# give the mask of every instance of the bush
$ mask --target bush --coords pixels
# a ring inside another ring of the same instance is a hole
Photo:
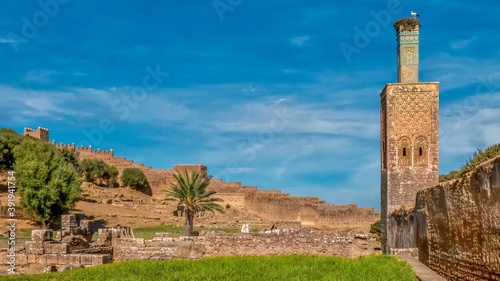
[[[380,241],[381,237],[381,220],[379,220],[370,226],[370,230],[369,232],[376,235],[377,237],[377,241]]]
[[[20,144],[15,147],[14,152],[15,160],[14,167],[16,182],[21,199],[20,202],[25,212],[30,215],[34,216],[36,220],[44,224],[44,228],[51,221],[59,215],[64,213],[79,200],[81,179],[74,166],[65,161],[64,157],[59,149],[45,142],[31,138],[23,138]]]
[[[484,151],[478,148],[476,152],[469,158],[459,171],[452,171],[447,174],[443,174],[439,176],[439,181],[442,182],[450,180],[457,179],[462,177],[469,172],[473,170],[476,166],[493,158],[500,155],[500,143],[487,147]]]
[[[110,166],[100,159],[85,159],[81,162],[80,167],[85,181],[93,183],[99,185],[105,185],[109,187],[115,187],[116,181],[118,174],[118,170],[114,166]]]
[[[6,169],[12,169],[14,162],[14,151],[13,153],[15,147],[21,143],[22,137],[15,131],[11,129],[4,128],[0,128],[0,171]]]
[[[142,171],[142,170],[135,168],[126,168],[123,172],[121,178],[123,185],[137,190],[148,187],[150,185],[149,184],[145,175]]]

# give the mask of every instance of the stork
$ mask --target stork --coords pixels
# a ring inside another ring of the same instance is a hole
[[[415,12],[412,10],[411,13],[411,17],[412,15],[414,19],[415,18],[419,17],[419,14]]]

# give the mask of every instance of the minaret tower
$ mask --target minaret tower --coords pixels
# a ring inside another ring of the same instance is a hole
[[[391,219],[391,214],[397,210],[414,208],[416,193],[420,190],[438,184],[438,163],[439,143],[438,118],[439,82],[418,82],[419,53],[419,36],[420,22],[414,18],[403,18],[394,23],[397,37],[398,83],[387,84],[380,94],[381,100],[381,213],[382,249],[384,253],[391,253],[391,249],[411,247],[403,240],[398,232],[395,221]]]

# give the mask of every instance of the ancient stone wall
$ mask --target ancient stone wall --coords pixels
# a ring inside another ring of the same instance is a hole
[[[17,244],[13,261],[16,271],[22,273],[39,273],[53,271],[62,271],[75,268],[88,267],[105,264],[111,262],[111,256],[108,254],[85,254],[73,252],[70,244],[52,240],[53,230],[48,229],[42,230],[32,230],[31,241],[26,241],[24,248]],[[2,253],[0,256],[0,265],[7,265],[12,261],[8,255]]]
[[[246,233],[238,234],[216,233],[208,233],[203,236],[189,238],[195,241],[204,243],[206,250],[205,257],[241,255],[287,255],[296,254],[329,255],[348,257],[356,257],[373,254],[379,252],[378,243],[365,239],[357,239],[352,236],[342,236],[331,234],[317,234],[311,231],[303,230],[280,230],[279,233]]]
[[[205,248],[203,241],[197,242],[192,241],[189,237],[172,238],[169,233],[156,233],[155,237],[151,240],[146,240],[142,238],[113,238],[113,261],[138,260],[169,260],[173,258],[192,259],[198,259],[202,258],[205,252]]]
[[[473,171],[461,179],[447,182],[418,192],[414,214],[416,221],[417,242],[419,250],[419,260],[449,280],[500,280],[500,157],[482,164]]]
[[[254,186],[244,186],[239,182],[225,182],[220,179],[212,179],[209,189],[217,192],[218,196],[223,200],[223,208],[227,203],[231,207],[243,209],[251,215],[271,221],[291,221],[302,222],[303,226],[322,228],[362,228],[368,230],[369,226],[380,218],[380,213],[371,208],[358,208],[355,204],[345,205],[336,205],[326,204],[315,197],[295,197],[277,190],[260,190]],[[124,157],[115,157],[113,150],[102,150],[89,147],[77,147],[73,144],[56,144],[54,140],[52,144],[60,148],[72,149],[78,152],[81,159],[94,158],[101,159],[109,165],[115,166],[120,174],[126,168],[138,168],[144,172],[150,185],[150,190],[142,191],[156,199],[162,199],[166,196],[164,191],[170,187],[174,173],[185,170],[203,172],[207,171],[206,166],[197,164],[174,165],[172,169],[157,169],[137,163]]]

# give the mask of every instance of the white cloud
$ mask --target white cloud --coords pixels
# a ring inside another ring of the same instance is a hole
[[[35,70],[27,72],[23,78],[24,81],[42,83],[42,84],[51,83],[52,81],[50,78],[51,75],[59,73],[56,71],[48,70],[34,71]]]
[[[476,38],[478,37],[474,36],[468,39],[460,40],[451,43],[451,45],[452,49],[456,50],[463,49],[478,39]]]
[[[303,46],[312,38],[309,36],[297,36],[299,37],[294,37],[290,39],[290,43],[293,45],[298,46]]]
[[[13,43],[17,42],[17,41],[11,38],[0,38],[0,43]]]

